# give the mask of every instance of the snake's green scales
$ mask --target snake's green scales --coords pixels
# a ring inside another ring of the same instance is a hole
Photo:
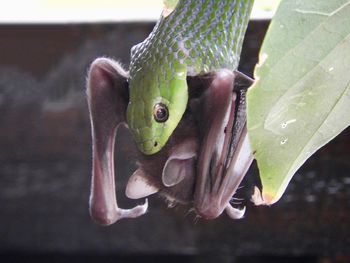
[[[167,16],[162,15],[152,32],[143,42],[136,45],[131,49],[131,59],[129,85],[130,100],[127,111],[127,121],[140,151],[146,154],[152,154],[157,152],[163,147],[178,124],[187,106],[188,98],[188,90],[186,80],[186,76],[205,73],[223,68],[227,68],[236,71],[238,64],[243,40],[254,0],[179,0],[174,10]]]

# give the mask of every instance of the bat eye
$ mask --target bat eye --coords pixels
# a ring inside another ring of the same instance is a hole
[[[168,109],[165,105],[161,103],[156,103],[153,110],[154,119],[158,122],[165,122],[168,118],[169,114],[168,113]]]

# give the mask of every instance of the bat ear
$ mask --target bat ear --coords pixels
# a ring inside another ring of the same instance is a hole
[[[173,186],[179,183],[188,176],[189,176],[193,173],[192,169],[193,165],[194,167],[195,161],[194,157],[187,159],[168,159],[168,160],[165,165],[162,174],[162,183],[163,181],[164,186],[169,187]]]
[[[138,168],[132,175],[129,179],[126,188],[125,192],[127,197],[131,199],[136,199],[143,198],[158,192],[160,190],[152,184],[149,180],[148,177],[149,177],[142,168]]]
[[[118,63],[112,60],[105,58],[99,58],[93,62],[90,68],[87,81],[87,89],[88,103],[92,130],[93,162],[92,181],[90,199],[90,213],[93,219],[99,223],[105,225],[109,225],[122,218],[135,217],[139,216],[145,213],[147,209],[147,203],[141,206],[137,206],[132,209],[122,209],[118,207],[115,192],[114,165],[114,151],[115,137],[118,126],[125,121],[125,116],[128,99],[128,91],[127,81],[128,75]]]
[[[196,150],[196,142],[192,140],[187,140],[178,145],[172,149],[171,153],[164,166],[162,173],[162,182],[164,186],[169,187],[173,186],[181,182],[186,177],[192,176],[193,172],[193,168],[195,164],[195,160],[197,155]]]

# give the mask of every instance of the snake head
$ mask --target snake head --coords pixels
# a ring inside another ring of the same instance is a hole
[[[159,152],[166,143],[181,119],[186,109],[188,100],[188,89],[186,79],[186,69],[184,65],[179,64],[173,68],[171,74],[165,74],[150,72],[146,70],[141,70],[135,73],[130,72],[129,86],[130,98],[127,110],[127,123],[132,133],[138,148],[143,154],[150,155]],[[163,77],[166,75],[170,77]]]

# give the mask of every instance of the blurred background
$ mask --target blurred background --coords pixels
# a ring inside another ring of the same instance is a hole
[[[66,1],[21,1],[17,0],[1,7],[0,14],[0,233],[0,262],[195,262],[239,263],[252,262],[298,262],[337,263],[350,262],[350,129],[346,130],[330,143],[319,151],[298,171],[281,200],[272,207],[255,207],[249,200],[259,172],[254,163],[238,194],[244,198],[247,211],[244,220],[233,221],[224,215],[213,221],[198,220],[193,213],[188,213],[189,207],[168,208],[162,197],[154,196],[149,199],[149,212],[141,218],[121,221],[109,227],[97,226],[89,217],[88,208],[91,168],[90,126],[85,95],[85,79],[89,65],[98,56],[108,56],[118,60],[128,67],[130,48],[147,37],[161,11],[161,1]],[[244,44],[240,70],[251,76],[258,57],[258,51],[269,23],[275,1],[259,1],[253,14]],[[136,202],[124,198],[124,189],[128,178],[135,168],[135,153],[128,150],[133,143],[128,132],[123,130],[117,139],[118,149],[115,158],[118,174],[118,202],[124,207],[132,207]]]

